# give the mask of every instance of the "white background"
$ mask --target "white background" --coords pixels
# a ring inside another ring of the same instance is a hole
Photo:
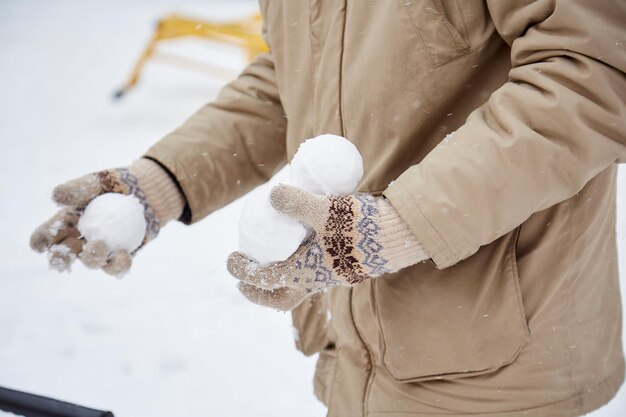
[[[172,224],[140,253],[130,275],[119,281],[76,265],[71,275],[48,271],[45,257],[29,250],[28,237],[34,228],[57,210],[49,199],[52,188],[61,182],[100,169],[126,165],[216,94],[227,78],[195,73],[157,63],[149,63],[138,88],[119,103],[109,99],[114,89],[122,83],[151,34],[156,18],[174,10],[219,19],[245,16],[256,9],[255,1],[66,1],[1,0],[0,5],[0,386],[24,390],[114,411],[118,417],[227,416],[323,416],[326,410],[312,395],[313,358],[306,358],[295,351],[289,315],[254,306],[240,297],[223,261],[236,245],[237,218],[241,205],[239,201],[217,212],[193,227]],[[168,46],[180,54],[220,63],[233,78],[245,63],[244,55],[236,49],[207,42],[177,41]],[[626,410],[626,394],[623,389],[613,403],[592,415],[596,417],[621,416]],[[619,217],[620,261],[623,269],[626,262],[626,216]],[[621,213],[626,213],[626,180],[622,167],[619,191]]]

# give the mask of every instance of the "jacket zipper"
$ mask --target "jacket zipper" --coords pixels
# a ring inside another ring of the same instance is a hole
[[[354,326],[355,331],[364,347],[367,352],[368,358],[367,369],[368,375],[363,395],[363,417],[368,416],[368,402],[370,390],[375,376],[375,363],[373,350],[370,347],[366,342],[364,337],[356,322],[355,317],[353,297],[354,297],[354,289],[350,289],[350,308],[352,325]],[[370,289],[373,298],[373,286],[374,282],[370,280]],[[360,284],[364,286],[368,284]]]

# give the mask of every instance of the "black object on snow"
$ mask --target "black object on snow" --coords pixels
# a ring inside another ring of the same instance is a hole
[[[26,417],[115,417],[111,412],[92,409],[61,401],[49,398],[27,393],[0,387],[0,410],[9,412]]]

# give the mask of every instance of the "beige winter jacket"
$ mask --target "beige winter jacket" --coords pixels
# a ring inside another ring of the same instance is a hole
[[[224,88],[219,97],[154,146],[147,155],[163,164],[177,178],[189,205],[183,220],[192,224],[268,179],[291,158],[302,140],[323,133],[341,134],[356,144],[363,154],[366,172],[359,191],[385,194],[430,253],[433,260],[350,288],[338,288],[302,304],[293,314],[300,335],[298,345],[307,355],[320,351],[315,393],[329,406],[329,416],[577,416],[603,405],[614,395],[624,378],[615,234],[616,161],[626,155],[626,0],[261,0],[270,52],[259,56],[237,79]]]

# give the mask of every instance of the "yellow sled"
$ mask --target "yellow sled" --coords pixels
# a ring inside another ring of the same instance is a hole
[[[143,69],[148,60],[157,54],[156,48],[159,43],[168,40],[186,37],[197,37],[236,45],[245,51],[250,62],[258,53],[269,50],[261,35],[261,14],[256,14],[244,20],[226,23],[216,23],[185,17],[180,15],[172,14],[160,20],[151,39],[135,65],[131,74],[127,81],[115,94],[115,98],[120,98],[136,85]],[[182,57],[158,52],[159,58],[164,59],[173,64],[209,72],[216,72],[215,67]]]

